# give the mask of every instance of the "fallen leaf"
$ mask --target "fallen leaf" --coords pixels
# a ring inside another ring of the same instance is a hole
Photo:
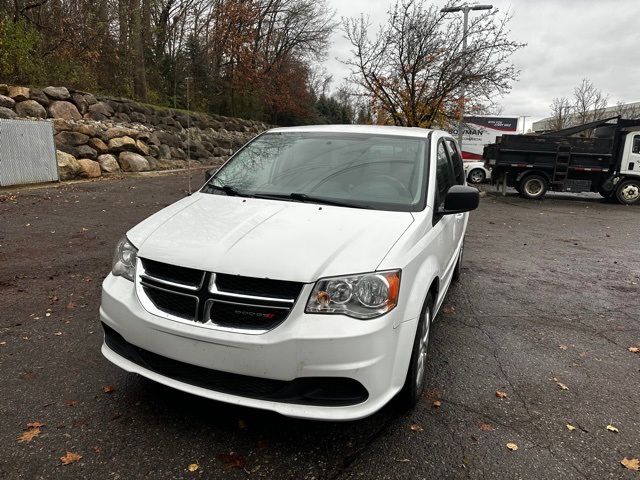
[[[559,344],[559,348],[562,350],[567,350],[568,348],[568,346],[566,345],[561,344],[560,346]]]
[[[72,301],[68,301],[70,302],[68,303],[66,308],[71,310],[76,308],[76,304]]]
[[[574,431],[575,429],[575,427],[573,425],[569,424],[567,424],[566,427],[569,431]]]
[[[18,443],[29,443],[35,438],[39,436],[41,432],[40,428],[31,428],[21,433],[17,438]]]
[[[416,432],[422,432],[423,430],[423,429],[420,425],[414,424],[413,423],[410,427],[411,431]]]
[[[628,459],[625,457],[620,463],[629,470],[638,471],[640,470],[640,461],[638,458],[632,459]]]
[[[45,423],[39,422],[31,422],[27,424],[27,428],[39,428],[45,426]]]
[[[440,400],[436,400],[432,402],[432,406],[436,408],[437,408],[441,407],[442,403],[442,401]]]
[[[72,407],[76,406],[78,402],[75,400],[65,400],[66,405],[70,407]]]
[[[191,463],[193,464],[189,464],[187,468],[189,472],[194,472],[198,470],[199,469],[199,465],[196,463]]]
[[[628,350],[629,352],[634,353],[638,353],[640,352],[640,348],[638,347],[629,347]]]
[[[610,424],[609,423],[606,427],[607,430],[615,433],[619,433],[619,429],[614,426]]]
[[[243,469],[245,464],[245,460],[241,455],[234,451],[228,453],[218,454],[218,459],[222,461],[226,469],[232,469],[234,468]]]
[[[514,451],[518,450],[518,448],[517,444],[513,443],[507,443],[506,446],[509,450]]]
[[[494,427],[489,423],[481,423],[479,427],[480,429],[480,430],[489,432],[494,430]]]
[[[113,393],[115,389],[111,386],[104,386],[103,388],[103,392],[109,394]]]
[[[60,457],[60,462],[61,460],[62,465],[68,465],[72,463],[78,462],[82,457],[82,456],[76,453],[67,451],[67,452],[64,456]]]
[[[568,390],[569,388],[564,384],[560,382],[557,378],[553,378],[554,382],[556,382],[556,385],[562,390]]]
[[[507,398],[508,394],[506,392],[502,391],[496,391],[495,395],[497,396],[495,397],[502,399]]]
[[[101,452],[101,448],[99,446],[96,446],[92,447],[93,452],[97,454],[99,454]]]
[[[455,307],[451,305],[445,305],[442,310],[443,310],[443,313],[448,314],[454,314],[455,312]]]

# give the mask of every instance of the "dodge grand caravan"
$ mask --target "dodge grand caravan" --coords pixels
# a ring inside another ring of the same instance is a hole
[[[430,326],[452,282],[460,273],[468,212],[478,207],[478,191],[466,185],[462,161],[455,141],[445,132],[414,128],[363,126],[316,126],[272,129],[258,136],[237,152],[197,192],[156,213],[127,232],[117,245],[111,274],[104,280],[100,316],[105,332],[102,354],[117,366],[176,389],[220,401],[275,411],[288,416],[329,420],[359,419],[374,413],[396,396],[407,407],[414,406],[424,387]]]

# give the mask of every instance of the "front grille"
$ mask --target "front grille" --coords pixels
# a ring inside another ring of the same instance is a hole
[[[295,282],[265,279],[224,274],[216,274],[216,285],[220,291],[264,297],[283,298],[297,298],[303,285]]]
[[[368,399],[368,393],[364,386],[354,379],[342,377],[303,377],[287,381],[248,376],[215,370],[180,362],[146,350],[129,343],[118,333],[103,322],[105,334],[105,342],[112,351],[134,363],[159,374],[184,383],[228,394],[273,401],[320,406],[344,406],[360,404]]]
[[[164,316],[202,323],[220,328],[245,331],[249,333],[261,333],[273,329],[287,318],[304,285],[303,283],[214,273],[171,265],[146,259],[139,259],[138,294],[143,306],[152,313]]]

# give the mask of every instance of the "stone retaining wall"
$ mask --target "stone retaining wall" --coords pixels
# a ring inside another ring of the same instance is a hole
[[[0,118],[53,119],[59,171],[62,180],[84,177],[97,177],[105,173],[132,172],[181,168],[186,168],[187,157],[204,165],[214,165],[220,163],[251,138],[268,128],[265,123],[214,115],[209,115],[147,105],[122,98],[105,97],[62,87],[48,87],[41,90],[0,84]]]

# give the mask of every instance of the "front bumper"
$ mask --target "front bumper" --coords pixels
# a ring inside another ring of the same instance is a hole
[[[404,382],[418,319],[403,322],[397,318],[403,314],[398,306],[389,314],[373,320],[363,321],[339,315],[309,315],[302,311],[312,285],[307,285],[286,321],[274,329],[261,335],[250,335],[216,330],[201,324],[178,322],[152,315],[143,308],[136,295],[133,282],[110,275],[104,281],[100,315],[102,322],[135,348],[193,367],[189,378],[153,368],[105,343],[101,349],[105,357],[120,367],[176,389],[219,401],[274,411],[292,417],[329,420],[355,420],[372,414],[384,406],[399,390]],[[365,400],[355,404],[333,406],[305,403],[294,398],[264,399],[260,395],[229,393],[230,389],[211,387],[193,379],[199,375],[208,376],[205,369],[220,373],[270,381],[295,383],[302,379],[351,379],[366,389]]]

